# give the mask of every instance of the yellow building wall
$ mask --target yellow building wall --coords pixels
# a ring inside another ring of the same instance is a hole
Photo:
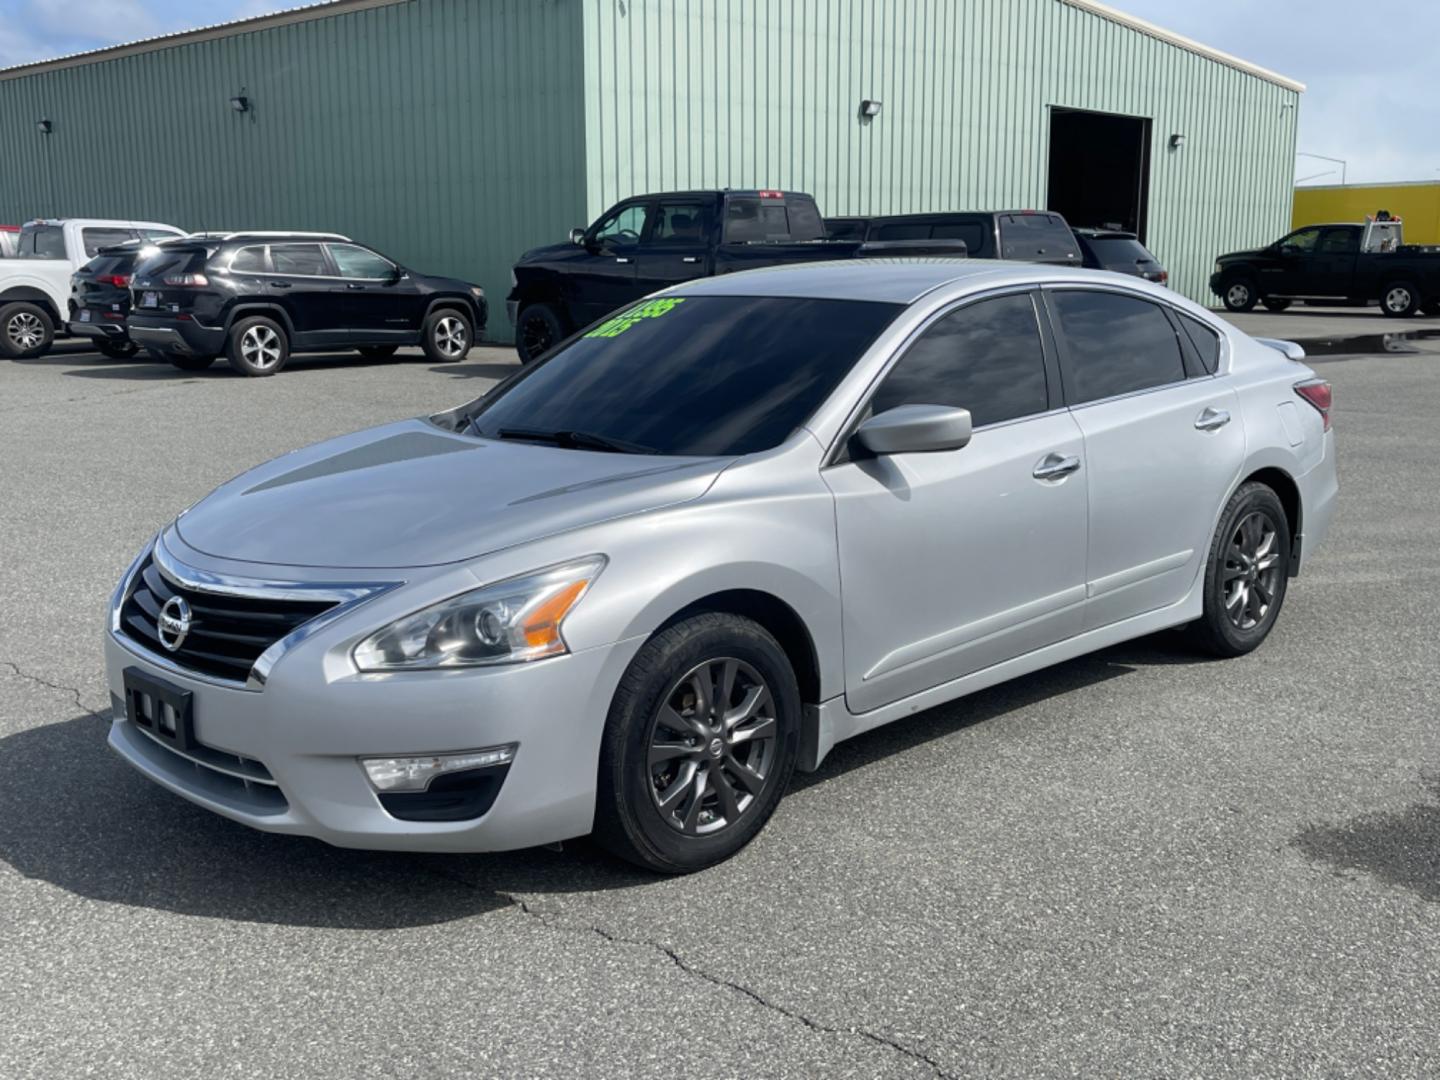
[[[1292,212],[1292,228],[1327,222],[1360,222],[1382,209],[1402,219],[1404,240],[1408,243],[1440,244],[1440,182],[1418,182],[1384,185],[1334,185],[1298,187],[1295,191]]]

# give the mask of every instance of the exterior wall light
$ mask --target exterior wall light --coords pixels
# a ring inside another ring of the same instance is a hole
[[[1169,136],[1169,146],[1172,150],[1181,148],[1184,144],[1186,136],[1184,134],[1176,133]]]
[[[42,119],[37,122],[37,128],[40,133],[47,135],[51,133],[53,129],[52,122],[48,119]]]
[[[243,93],[229,98],[230,107],[235,111],[239,113],[244,113],[249,111],[250,107],[250,98]]]
[[[876,116],[880,113],[882,106],[882,102],[878,100],[865,99],[860,102],[859,113],[862,118],[870,119]]]

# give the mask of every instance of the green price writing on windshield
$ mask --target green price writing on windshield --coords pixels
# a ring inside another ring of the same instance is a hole
[[[684,302],[684,298],[659,298],[644,303],[607,320],[583,336],[587,338],[615,338],[643,320],[661,317],[678,305]]]

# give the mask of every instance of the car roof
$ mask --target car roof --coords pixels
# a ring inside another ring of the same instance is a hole
[[[839,299],[910,304],[929,293],[946,286],[973,284],[978,288],[1010,284],[1037,284],[1051,282],[1095,282],[1099,271],[996,260],[964,260],[951,257],[893,257],[779,265],[695,280],[668,290],[668,294],[731,296],[773,296]]]
[[[1072,227],[1072,232],[1077,236],[1092,239],[1123,239],[1138,240],[1138,234],[1125,230],[1090,227]]]
[[[24,225],[61,226],[71,224],[83,227],[143,227],[182,232],[175,226],[165,223],[131,219],[96,219],[74,218],[55,218],[53,219],[34,219],[27,221]]]

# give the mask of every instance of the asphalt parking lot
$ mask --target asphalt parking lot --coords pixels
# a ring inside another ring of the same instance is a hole
[[[1292,588],[1276,631],[1260,651],[1236,662],[1198,661],[1172,637],[1141,640],[1008,684],[840,745],[817,774],[801,777],[762,836],[734,860],[686,879],[649,879],[582,843],[495,856],[423,857],[355,852],[255,833],[192,806],[135,775],[104,747],[108,707],[101,661],[102,610],[118,575],[154,529],[221,481],[274,455],[348,430],[445,407],[477,395],[513,368],[509,349],[476,349],[462,365],[302,357],[271,380],[112,361],[68,343],[41,360],[0,364],[0,1077],[917,1076],[1435,1076],[1440,1067],[1440,504],[1434,497],[1440,340],[1383,340],[1402,326],[1371,314],[1305,309],[1237,319],[1252,334],[1364,341],[1314,361],[1335,386],[1342,497],[1330,539]],[[1409,320],[1404,331],[1440,330],[1440,320]]]

